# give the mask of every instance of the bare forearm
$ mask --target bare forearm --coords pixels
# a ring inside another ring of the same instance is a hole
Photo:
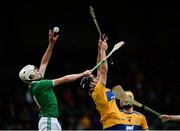
[[[98,43],[98,50],[97,63],[101,62],[100,61],[100,44],[102,43]]]
[[[101,58],[101,54],[99,50],[98,52],[97,60],[97,64],[101,61],[100,56]],[[100,79],[98,78],[100,74],[100,70],[98,69],[101,67],[98,67],[97,72],[97,79]]]
[[[99,69],[101,71],[102,71],[107,74],[108,70],[108,65],[107,61],[108,60],[104,61],[103,65],[102,63]],[[100,55],[101,53],[100,58],[100,60],[102,60],[106,57],[106,53],[105,50],[101,50]]]
[[[43,76],[45,72],[45,71],[51,57],[52,53],[52,52],[54,45],[49,44],[48,47],[45,52],[42,58],[40,65],[39,71]]]
[[[80,74],[73,74],[64,76],[66,81],[69,82],[75,81],[76,80],[82,77],[83,75],[83,73],[78,73]]]
[[[41,64],[48,64],[49,60],[51,56],[54,45],[50,45],[49,43],[47,50],[46,48],[46,51],[43,56],[41,62]]]
[[[107,76],[108,68],[107,61],[104,61],[104,63],[102,63],[98,70],[98,78],[102,83],[106,85]],[[106,54],[105,50],[101,50],[100,52],[101,56],[100,55],[101,58],[99,59],[103,60],[106,56]]]
[[[69,83],[74,81],[82,77],[83,77],[83,73],[77,73],[79,74],[75,74],[67,75],[65,76],[54,80],[54,86],[56,86],[62,84]]]
[[[180,121],[180,115],[169,115],[169,120],[174,121]]]
[[[103,35],[99,42],[102,42],[97,45],[99,45],[98,48],[99,46],[98,51],[98,60],[101,61],[106,57],[106,51],[108,47],[107,44],[107,40],[108,38],[104,35]],[[104,61],[100,66],[97,71],[97,78],[102,82],[105,84],[106,82],[108,68],[107,61]]]

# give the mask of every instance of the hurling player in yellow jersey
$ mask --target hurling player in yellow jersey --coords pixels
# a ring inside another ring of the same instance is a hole
[[[97,71],[97,75],[96,77],[92,75],[84,77],[82,79],[80,83],[81,88],[85,90],[89,91],[92,98],[93,99],[96,106],[96,109],[99,111],[100,115],[100,121],[103,127],[103,129],[112,130],[137,130],[148,129],[147,124],[144,125],[146,126],[142,126],[141,123],[138,118],[136,119],[132,119],[135,121],[129,121],[130,118],[128,117],[130,113],[121,112],[118,107],[116,103],[115,96],[112,91],[108,88],[106,88],[106,84],[108,69],[108,65],[106,60],[103,64],[101,64]],[[108,47],[107,42],[108,39],[107,36],[103,35],[100,39],[98,45],[98,50],[97,63],[102,60],[106,57],[106,51]],[[135,117],[137,116],[132,116]]]
[[[127,102],[122,103],[120,100],[120,104],[123,108],[121,112],[122,112],[122,117],[124,117],[125,118],[124,125],[126,125],[126,129],[129,130],[148,130],[147,120],[146,119],[144,115],[138,112],[133,109],[133,105],[131,103]],[[126,95],[127,95],[133,99],[134,99],[134,96],[132,92],[130,91],[125,91]]]

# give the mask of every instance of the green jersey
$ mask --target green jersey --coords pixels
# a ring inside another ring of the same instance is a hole
[[[52,88],[53,86],[53,81],[51,80],[42,80],[38,81],[33,81],[30,85],[32,94],[35,101],[39,107],[40,108],[40,112],[39,116],[42,117],[54,117],[58,118],[59,114],[58,113],[58,106],[57,99]]]

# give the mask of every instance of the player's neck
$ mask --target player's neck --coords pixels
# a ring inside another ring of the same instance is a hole
[[[132,113],[133,111],[133,107],[132,107],[128,109],[124,109],[124,112],[128,113]]]

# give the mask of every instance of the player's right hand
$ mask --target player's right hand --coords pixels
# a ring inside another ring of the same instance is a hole
[[[83,76],[87,76],[91,74],[91,71],[89,70],[87,70],[82,73]]]
[[[56,42],[59,36],[60,35],[56,35],[56,37],[54,31],[50,29],[49,32],[49,44],[54,45]]]
[[[98,42],[99,40],[98,45],[100,46],[102,43],[107,41],[108,39],[108,38],[104,33],[101,37],[100,35]]]
[[[169,120],[169,115],[161,115],[160,118],[162,122],[170,121]]]

